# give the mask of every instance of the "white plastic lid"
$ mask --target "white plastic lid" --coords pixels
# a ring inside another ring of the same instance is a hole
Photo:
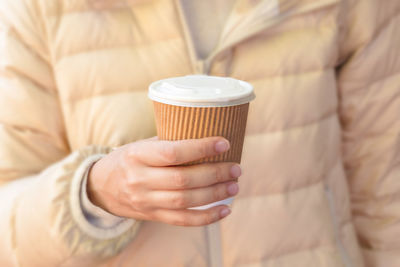
[[[171,105],[195,107],[213,107],[230,106],[244,104],[252,101],[255,97],[252,85],[243,81],[227,77],[221,77],[201,75],[190,75],[179,77],[166,79],[154,82],[150,85],[148,94],[149,98],[155,101]]]

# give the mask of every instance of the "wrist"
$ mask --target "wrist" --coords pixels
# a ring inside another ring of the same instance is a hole
[[[108,212],[109,212],[105,206],[103,201],[102,200],[101,195],[96,188],[96,177],[99,177],[97,176],[96,175],[97,171],[96,170],[96,165],[99,163],[97,162],[92,165],[88,171],[87,181],[86,190],[87,196],[90,202],[94,205]]]

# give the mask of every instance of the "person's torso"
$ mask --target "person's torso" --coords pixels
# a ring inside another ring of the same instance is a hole
[[[238,78],[253,83],[257,97],[250,107],[242,163],[244,173],[240,180],[240,193],[234,202],[231,215],[220,223],[207,227],[185,228],[153,222],[144,222],[135,240],[118,256],[109,260],[104,266],[278,266],[363,267],[351,221],[347,185],[340,155],[341,137],[337,112],[338,102],[335,73],[338,57],[337,43],[339,32],[338,14],[340,10],[340,0],[268,0],[262,1],[238,0],[220,33],[220,38],[207,57],[198,58],[179,1],[166,0],[132,1],[112,1],[101,8],[93,1],[75,0],[47,6],[46,14],[49,30],[49,41],[66,129],[71,148],[76,149],[91,144],[117,146],[156,135],[152,104],[146,96],[149,83],[163,78],[197,73]]]

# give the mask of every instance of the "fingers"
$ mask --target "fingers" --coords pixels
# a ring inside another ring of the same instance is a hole
[[[215,222],[225,217],[230,214],[230,210],[227,206],[223,205],[222,206],[218,206],[205,210],[175,210],[161,209],[154,211],[154,218],[155,220],[174,225],[183,226],[201,226],[210,224]]]
[[[179,165],[204,158],[213,156],[227,151],[230,146],[228,141],[222,137],[206,137],[208,138],[182,140],[178,141],[161,141],[153,139],[149,139],[134,143],[129,149],[128,155],[150,166],[164,166]]]
[[[155,167],[147,168],[146,172],[143,176],[143,184],[151,189],[160,190],[177,190],[190,189],[209,186],[214,184],[237,180],[241,174],[241,169],[239,165],[235,163],[229,163],[223,162],[221,163],[197,164],[197,165],[181,167]]]
[[[239,190],[238,184],[235,182],[229,182],[225,183],[217,184],[212,186],[195,189],[186,190],[170,191],[148,191],[147,194],[148,203],[152,206],[157,208],[172,209],[184,209],[208,204],[228,198],[233,196],[237,194]]]

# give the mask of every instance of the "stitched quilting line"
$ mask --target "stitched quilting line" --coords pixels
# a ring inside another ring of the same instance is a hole
[[[328,66],[319,66],[318,68],[306,70],[300,72],[288,73],[282,73],[274,75],[269,76],[265,76],[257,78],[249,78],[248,80],[252,82],[252,83],[257,82],[268,80],[272,80],[276,79],[285,78],[292,76],[311,75],[315,74],[316,73],[328,73],[333,71],[334,70],[334,66],[326,65]],[[239,79],[242,77],[236,77]]]
[[[300,185],[296,187],[290,188],[290,189],[278,192],[268,193],[267,196],[275,196],[284,194],[288,195],[289,194],[295,193],[295,192],[308,189],[308,188],[318,186],[318,184],[322,184],[323,185],[327,178],[326,178],[338,164],[341,164],[341,158],[339,154],[337,154],[337,156],[334,161],[333,159],[333,163],[331,166],[327,167],[325,172],[321,175],[320,174],[319,178],[314,181]],[[256,195],[252,194],[254,195],[242,196],[244,195],[239,195],[235,197],[235,200],[241,200],[245,199],[245,200],[253,198],[261,197],[265,197],[267,195],[265,194],[260,194]]]
[[[349,94],[360,93],[364,93],[363,91],[370,89],[372,87],[377,86],[377,84],[384,82],[385,82],[390,79],[399,75],[400,75],[400,69],[396,69],[393,73],[390,73],[373,81],[372,81],[365,85],[362,84],[356,88],[351,89],[345,88],[347,89],[342,89],[343,91],[346,90],[346,93]],[[344,80],[342,81],[340,81],[339,84],[345,84],[345,87],[349,87],[348,83],[349,84],[359,84],[356,82],[347,82]]]
[[[284,78],[290,76],[311,75],[311,74],[319,72],[324,73],[328,72],[332,70],[331,68],[326,68],[328,69],[322,69],[314,70],[298,73],[293,73],[289,74],[265,77],[260,78],[256,79],[247,79],[248,81],[252,83],[257,82],[261,82],[265,80],[268,80]],[[130,88],[126,88],[126,90],[103,92],[100,94],[96,94],[88,95],[84,97],[81,97],[77,99],[73,98],[69,98],[61,99],[61,102],[72,102],[77,101],[86,100],[90,99],[94,97],[98,97],[116,94],[121,93],[121,94],[132,93],[137,93],[141,91],[138,91],[132,90],[131,86]]]
[[[45,64],[50,65],[50,60],[42,53],[37,51],[36,52],[34,47],[30,44],[26,43],[23,38],[22,33],[18,32],[15,28],[9,27],[5,30],[0,28],[1,31],[6,31],[9,35],[5,38],[9,38],[18,43],[25,48],[28,53],[29,53],[38,60],[43,62]]]
[[[353,198],[353,202],[360,203],[357,205],[363,205],[361,206],[367,207],[376,208],[376,204],[379,200],[380,201],[384,203],[395,202],[400,202],[400,194],[397,192],[393,192],[377,197],[372,197],[368,199],[362,200],[358,200]],[[379,217],[375,214],[373,215],[366,213],[364,208],[364,210],[358,210],[357,208],[357,211],[353,213],[359,216],[365,217],[367,218],[376,220]],[[355,193],[352,194],[355,195]]]
[[[261,258],[247,258],[245,264],[244,262],[238,263],[239,265],[244,267],[249,265],[247,264],[252,264],[253,262],[259,264],[257,265],[258,267],[260,263],[265,263],[273,261],[277,259],[286,257],[297,253],[301,253],[309,251],[312,251],[325,248],[332,248],[332,249],[336,248],[335,243],[331,242],[333,243],[324,243],[316,244],[312,246],[295,250],[290,250],[281,254],[272,256],[270,255]],[[346,222],[346,225],[351,223],[351,221],[347,221],[349,222]],[[306,267],[310,267],[312,266],[308,266]]]
[[[42,92],[49,96],[56,98],[57,98],[58,93],[55,86],[51,85],[52,86],[46,86],[48,85],[41,83],[42,82],[38,79],[34,79],[33,77],[29,76],[29,73],[23,72],[13,66],[8,66],[10,67],[6,67],[6,70],[1,70],[0,68],[0,75],[5,76],[10,76],[11,73],[15,75],[15,78],[24,80],[24,81],[28,83],[37,90]],[[4,78],[0,76],[0,85],[2,84],[1,80]],[[9,72],[9,74],[6,73]]]
[[[260,135],[270,135],[279,134],[285,132],[300,130],[305,128],[314,126],[314,125],[330,119],[333,117],[337,119],[337,111],[338,110],[334,109],[329,111],[325,114],[317,119],[306,122],[304,122],[301,124],[296,125],[292,125],[288,127],[277,130],[271,131],[264,131],[256,133],[249,133],[245,136],[252,137]]]
[[[81,54],[89,53],[94,52],[98,50],[100,51],[103,50],[115,50],[123,48],[130,48],[135,49],[137,48],[153,46],[174,40],[178,41],[178,40],[182,41],[183,44],[185,42],[179,34],[178,36],[176,36],[164,39],[157,40],[152,43],[131,43],[119,44],[115,44],[111,46],[101,47],[97,47],[90,49],[82,49],[82,50],[71,53],[65,54],[59,57],[55,63],[56,66],[60,61],[61,61],[66,58],[72,57]],[[328,66],[325,67],[327,68],[334,68],[333,64]],[[330,26],[328,25],[324,25],[326,26],[321,26],[321,28],[327,28]],[[296,32],[294,31],[300,31],[300,29],[297,29],[292,31]],[[306,29],[302,29],[301,31],[308,30]],[[313,70],[309,70],[312,71],[316,71],[317,69]],[[321,68],[319,69],[323,69],[325,68]],[[312,28],[311,25],[310,28]]]
[[[84,49],[80,51],[78,51],[65,55],[59,57],[54,64],[57,69],[57,65],[61,63],[63,60],[87,54],[105,51],[109,50],[130,49],[134,50],[137,49],[145,49],[156,46],[161,45],[165,45],[166,43],[170,43],[179,41],[183,41],[180,36],[175,36],[177,37],[172,37],[160,40],[156,42],[150,43],[129,43],[117,45],[102,47],[97,47],[90,49]]]
[[[45,132],[41,130],[31,127],[22,125],[12,124],[5,122],[0,121],[0,127],[2,127],[19,132],[28,132],[34,135],[43,136],[43,138],[49,138],[52,140],[58,139],[58,140],[62,139],[59,137],[63,135],[66,133],[62,131],[58,132]],[[62,147],[58,147],[63,150],[65,149]]]
[[[53,13],[48,13],[45,15],[49,18],[59,18],[66,17],[72,15],[78,14],[93,13],[101,13],[114,12],[118,12],[122,9],[126,9],[130,7],[129,6],[123,5],[118,5],[110,6],[106,8],[98,8],[92,7],[88,4],[86,7],[79,9],[73,9],[66,11],[64,10],[61,15],[61,17],[59,12]]]
[[[271,262],[275,260],[291,256],[294,254],[301,253],[309,252],[311,253],[314,251],[320,250],[326,248],[334,249],[336,244],[332,243],[320,243],[322,244],[317,244],[309,247],[296,250],[289,251],[288,253],[283,253],[279,255],[275,256],[271,256],[269,255],[264,257],[260,259],[254,258],[250,259],[245,263],[243,262],[238,264],[241,264],[237,266],[244,267],[248,267],[248,264],[252,264],[254,263],[258,264],[255,266],[260,266],[260,264]],[[315,267],[313,266],[306,266],[309,267]]]

